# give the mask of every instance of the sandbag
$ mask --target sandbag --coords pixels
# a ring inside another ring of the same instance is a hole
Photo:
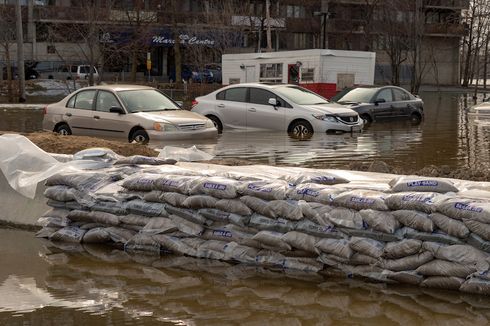
[[[351,229],[338,227],[338,231],[346,235],[353,237],[358,237],[367,238],[383,242],[387,242],[398,241],[402,239],[404,237],[397,234],[385,233],[376,231],[360,229]]]
[[[59,230],[60,230],[60,228],[54,227],[43,227],[43,228],[36,232],[35,236],[38,238],[50,238],[53,234]]]
[[[312,172],[304,172],[281,176],[280,178],[288,182],[289,184],[296,185],[307,183],[319,184],[326,185],[331,185],[343,183],[349,183],[349,180],[327,172],[317,171]]]
[[[297,203],[301,210],[302,215],[306,218],[317,224],[325,226],[333,226],[329,219],[330,215],[328,212],[334,207],[316,203],[308,202],[300,199]]]
[[[239,198],[242,203],[243,203],[253,211],[261,215],[267,216],[269,217],[273,217],[273,213],[268,206],[268,201],[255,197],[251,196],[243,196]]]
[[[80,222],[83,223],[83,224],[78,227],[85,230],[89,230],[95,228],[103,228],[107,227],[106,225],[99,223],[86,223]],[[120,225],[122,225],[121,223]]]
[[[416,272],[414,271],[406,271],[394,272],[386,270],[382,271],[386,276],[388,279],[401,283],[409,284],[414,285],[418,285],[423,281],[424,277]]]
[[[118,181],[121,177],[116,174],[112,174],[96,172],[80,171],[76,171],[78,172],[62,173],[56,174],[46,179],[45,185],[48,187],[59,185],[67,186],[67,187],[76,189],[87,193],[96,191],[98,189],[110,183]]]
[[[232,199],[238,196],[237,192],[240,182],[230,179],[219,177],[202,177],[192,181],[192,184],[190,186],[190,194],[192,195],[205,194],[216,198],[225,199]]]
[[[154,185],[156,180],[158,180],[161,176],[158,174],[138,173],[129,177],[128,177],[123,181],[122,186],[127,189],[133,191],[141,191],[148,192],[156,188]]]
[[[485,280],[474,277],[467,280],[463,283],[459,289],[460,291],[465,292],[472,293],[483,294],[487,295],[490,294],[490,282],[489,280]]]
[[[40,217],[37,221],[37,225],[44,227],[54,228],[59,229],[67,226],[71,224],[71,222],[68,218],[64,217]]]
[[[150,219],[148,223],[145,225],[141,231],[142,233],[153,234],[169,233],[172,232],[177,231],[178,229],[176,225],[171,219],[162,217],[155,217]]]
[[[350,259],[349,260],[349,264],[356,266],[359,265],[373,265],[377,263],[378,263],[378,259],[371,256],[359,253],[354,253]]]
[[[347,191],[336,196],[333,201],[334,205],[352,209],[360,210],[365,209],[371,209],[381,211],[387,211],[388,208],[384,200],[385,194],[381,192],[362,190],[350,190],[352,191]]]
[[[362,217],[358,211],[352,209],[344,208],[335,208],[330,211],[329,221],[336,226],[350,228],[361,229],[365,228],[363,222]]]
[[[484,223],[490,223],[490,203],[486,202],[480,202],[475,200],[462,198],[451,198],[440,202],[436,205],[439,212],[448,216],[455,219],[461,220],[466,219],[475,220]]]
[[[255,240],[268,247],[277,248],[277,250],[279,250],[288,251],[292,249],[291,246],[282,239],[283,233],[272,231],[261,231],[252,237],[253,240]]]
[[[490,241],[486,241],[477,235],[471,232],[467,240],[467,244],[468,244],[480,250],[490,253]]]
[[[116,161],[115,160],[114,165],[172,165],[176,163],[177,161],[173,159],[164,159],[157,157],[151,157],[139,155],[134,155],[132,156],[120,158]]]
[[[212,221],[225,223],[226,224],[229,222],[239,226],[247,226],[250,220],[250,216],[244,216],[223,211],[216,209],[201,209],[197,212],[201,215],[207,219]]]
[[[120,243],[124,244],[136,234],[136,232],[131,230],[124,229],[119,227],[107,227],[109,228],[105,228],[105,231],[109,233],[111,240],[112,241],[116,243]]]
[[[432,260],[434,256],[431,252],[425,251],[424,252],[417,254],[397,259],[383,259],[381,262],[381,266],[386,269],[393,271],[401,271],[414,270],[426,263]]]
[[[406,239],[396,242],[386,243],[384,250],[383,257],[390,259],[395,259],[413,255],[419,252],[422,247],[422,241],[414,239]]]
[[[52,241],[59,241],[73,243],[79,243],[81,242],[84,235],[87,231],[76,227],[68,226],[67,226],[53,233],[49,238]]]
[[[193,195],[195,196],[190,196],[184,200],[183,205],[185,207],[193,209],[210,208],[215,208],[218,200],[216,198],[206,195]]]
[[[153,189],[162,191],[167,192],[174,192],[182,194],[188,195],[192,186],[192,183],[197,181],[201,177],[197,176],[170,175],[160,176],[153,182]]]
[[[178,229],[180,231],[187,234],[194,236],[199,236],[203,233],[204,229],[202,225],[194,223],[188,220],[176,215],[170,214],[170,218],[174,223]]]
[[[368,209],[366,210],[362,210],[359,212],[361,216],[367,227],[377,231],[388,233],[394,233],[399,226],[399,223],[391,212],[380,211]]]
[[[184,243],[181,239],[167,235],[163,234],[152,235],[152,237],[155,241],[159,243],[162,248],[177,254],[187,255],[192,256],[196,256],[196,249],[195,249]]]
[[[404,227],[400,229],[394,234],[396,235],[410,239],[415,239],[423,241],[434,242],[438,242],[438,243],[451,245],[456,244],[462,244],[463,242],[458,238],[450,236],[444,233],[439,231],[435,231],[431,233],[424,232],[420,232],[408,227]]]
[[[315,258],[301,257],[285,257],[282,263],[282,268],[289,270],[293,270],[312,273],[316,273],[323,269],[323,263],[319,262]]]
[[[432,192],[402,192],[388,195],[385,199],[386,205],[392,210],[414,210],[423,212],[428,213],[432,213],[436,211],[435,203],[444,199],[447,197],[438,193]]]
[[[461,222],[439,213],[433,213],[429,215],[429,217],[439,229],[451,236],[464,239],[468,237],[469,233],[469,229]]]
[[[160,243],[154,239],[151,235],[145,234],[135,234],[132,238],[127,241],[124,246],[124,250],[130,252],[138,252],[151,253],[155,253],[160,254]]]
[[[64,202],[77,200],[74,194],[75,189],[63,185],[59,185],[57,186],[53,186],[47,187],[43,194],[46,198],[54,200]]]
[[[303,218],[302,208],[299,206],[297,201],[285,200],[273,200],[267,203],[267,208],[271,214],[273,218],[280,218],[280,217],[295,221],[300,220]]]
[[[251,215],[253,213],[252,211],[248,206],[238,199],[221,199],[216,202],[215,207],[216,208],[222,211],[245,216]]]
[[[384,245],[383,243],[372,239],[368,239],[356,237],[352,237],[349,242],[349,245],[351,249],[357,252],[370,256],[374,258],[379,258],[383,255]]]
[[[58,208],[51,208],[42,215],[42,217],[46,217],[63,218],[67,218],[69,213],[70,213],[70,210]]]
[[[317,260],[322,263],[326,265],[331,267],[338,268],[342,265],[344,265],[349,264],[350,260],[350,259],[344,257],[340,257],[335,255],[322,252],[318,256]]]
[[[201,236],[202,239],[209,240],[216,240],[230,242],[235,242],[241,245],[257,248],[261,248],[259,241],[252,239],[255,234],[251,234],[237,230],[229,226],[225,226],[223,227],[219,227],[210,229],[206,229]]]
[[[490,225],[488,224],[482,223],[475,220],[470,220],[466,219],[462,221],[464,222],[464,223],[470,231],[476,234],[483,239],[489,241],[490,239]]]
[[[440,247],[433,246],[431,247],[427,246],[427,249],[431,251],[434,256],[438,259],[446,260],[477,268],[478,271],[485,271],[489,269],[489,264],[486,260],[489,258],[489,254],[479,250],[469,245],[449,245],[447,246],[438,246]]]
[[[258,249],[242,245],[235,242],[231,242],[227,244],[224,250],[224,260],[232,260],[243,263],[255,263],[255,259],[258,254]]]
[[[441,193],[454,192],[458,192],[458,190],[451,181],[438,178],[431,178],[415,176],[402,176],[392,179],[389,183],[392,192],[434,192]]]
[[[334,255],[348,259],[353,255],[353,252],[349,245],[349,241],[344,239],[320,239],[316,242],[315,246],[318,250],[325,253]]]
[[[280,232],[285,233],[291,231],[295,229],[295,225],[290,221],[283,219],[277,219],[277,220],[256,214],[253,214],[250,219],[249,226],[255,228],[259,230],[266,230]]]
[[[225,256],[225,249],[228,243],[224,241],[212,240],[205,241],[197,248],[195,256],[202,258],[219,260],[223,260]]]
[[[326,226],[320,225],[308,220],[303,220],[298,222],[294,226],[293,224],[295,230],[311,235],[323,238],[341,239],[346,237],[344,234],[334,227],[330,226]]]
[[[282,180],[264,180],[260,181],[245,181],[240,185],[238,190],[240,194],[245,195],[252,196],[266,200],[282,200],[286,198],[286,192],[288,188],[288,183]]]
[[[103,201],[98,201],[93,204],[88,207],[88,209],[89,208],[94,211],[98,211],[105,212],[117,215],[126,215],[129,213],[126,207],[126,203],[121,202]],[[77,209],[79,210],[83,208],[77,208],[77,205],[70,204],[75,202],[67,202],[66,204],[66,208],[71,209]],[[87,208],[85,206],[84,209]]]
[[[294,231],[290,231],[282,236],[282,240],[283,240],[292,247],[303,250],[309,252],[316,253],[317,251],[315,245],[320,239],[311,235],[306,234],[301,232]]]
[[[170,214],[176,215],[185,219],[193,223],[199,224],[200,225],[209,224],[205,217],[204,217],[194,210],[190,209],[177,208],[170,205],[166,205],[165,207],[166,211]]]
[[[476,268],[472,266],[448,261],[439,259],[436,259],[422,265],[416,269],[416,272],[422,275],[429,276],[439,276],[454,277],[465,278],[469,275],[476,272]]]
[[[130,215],[118,216],[120,223],[132,225],[144,226],[148,224],[148,222],[152,219],[149,217],[132,214],[128,214]]]
[[[465,279],[456,277],[436,276],[427,277],[427,278],[421,282],[420,286],[424,287],[451,290],[458,290],[462,285],[465,281]]]
[[[306,183],[295,186],[297,187],[292,187],[287,190],[287,198],[294,200],[304,200],[308,202],[315,202],[325,204],[331,204],[336,196],[341,193],[345,192],[346,189],[342,188],[331,187],[322,185],[309,183]]]
[[[164,192],[162,193],[161,198],[164,202],[177,207],[183,207],[184,205],[184,201],[189,197],[186,195],[181,194],[174,192]],[[146,196],[145,199],[146,201]]]
[[[96,227],[98,228],[94,228],[87,230],[82,239],[83,244],[84,243],[105,243],[111,241],[111,237],[109,233],[102,227]]]
[[[399,223],[411,228],[424,232],[433,232],[434,228],[433,222],[426,213],[408,210],[399,210],[391,212]]]
[[[90,211],[74,210],[69,212],[67,217],[72,221],[92,222],[115,226],[120,224],[119,216],[109,213],[97,211]]]
[[[126,207],[129,212],[137,215],[141,215],[151,217],[166,216],[168,215],[165,209],[165,205],[161,203],[152,202],[152,203],[137,199],[126,202]]]

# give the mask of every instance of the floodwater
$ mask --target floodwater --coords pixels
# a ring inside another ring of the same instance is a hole
[[[0,229],[0,256],[2,260],[0,271],[0,325],[149,325],[158,324],[181,325],[408,325],[432,324],[437,325],[487,325],[490,319],[490,299],[483,297],[455,292],[378,284],[306,274],[291,274],[248,266],[184,257],[131,255],[119,250],[105,247],[58,244],[35,238],[33,233],[16,230]]]

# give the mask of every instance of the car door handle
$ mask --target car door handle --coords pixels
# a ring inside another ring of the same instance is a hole
[[[256,109],[254,108],[249,108],[248,111],[251,112],[256,112]]]
[[[65,115],[69,117],[73,116],[72,115],[71,113],[66,113]]]
[[[225,106],[224,104],[220,104],[218,105],[217,106],[217,107],[222,108],[226,107]]]
[[[92,117],[95,119],[100,119],[100,117],[96,115]]]

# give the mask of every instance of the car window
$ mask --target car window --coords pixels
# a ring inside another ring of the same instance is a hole
[[[394,100],[397,101],[405,101],[410,100],[410,96],[407,92],[397,89],[393,89],[394,96]]]
[[[96,107],[96,111],[106,112],[110,112],[110,108],[113,107],[121,107],[121,106],[118,101],[114,94],[111,93],[106,91],[99,91],[97,96]]]
[[[77,66],[71,66],[71,72],[73,73],[77,73]]]
[[[95,94],[96,90],[86,90],[88,91],[83,91],[79,92],[76,96],[74,108],[78,109],[91,110],[92,110],[92,107]]]
[[[272,98],[276,98],[276,95],[266,90],[258,88],[250,88],[250,92],[249,97],[250,97],[249,102],[251,103],[265,105],[270,105],[269,103],[269,99]]]
[[[294,86],[281,86],[274,88],[276,92],[293,102],[300,105],[306,105],[325,104],[330,103],[326,99],[306,89],[300,87]]]
[[[219,100],[223,100],[225,99],[225,95],[226,91],[222,91],[216,94],[216,99]]]
[[[226,90],[225,97],[224,99],[228,101],[242,102],[246,102],[247,92],[247,88],[242,87],[238,87],[236,88],[231,88]]]
[[[119,97],[122,101],[127,111],[132,113],[139,112],[166,111],[175,110],[182,110],[174,102],[165,95],[159,91],[155,89],[139,89],[135,90],[119,91],[118,93]]]
[[[376,100],[380,100],[384,99],[386,103],[387,102],[392,102],[393,100],[392,92],[391,89],[387,88],[389,89],[384,89],[379,92],[376,98]]]
[[[85,74],[89,73],[89,67],[87,66],[80,66],[80,73],[84,73]]]
[[[74,96],[72,96],[67,103],[66,107],[70,108],[74,108],[75,101],[76,99],[76,95]]]

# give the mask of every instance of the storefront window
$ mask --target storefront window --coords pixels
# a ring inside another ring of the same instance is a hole
[[[267,82],[278,83],[282,82],[283,72],[283,64],[281,63],[273,63],[269,64],[261,64],[260,67],[260,76],[259,81],[262,82]]]

